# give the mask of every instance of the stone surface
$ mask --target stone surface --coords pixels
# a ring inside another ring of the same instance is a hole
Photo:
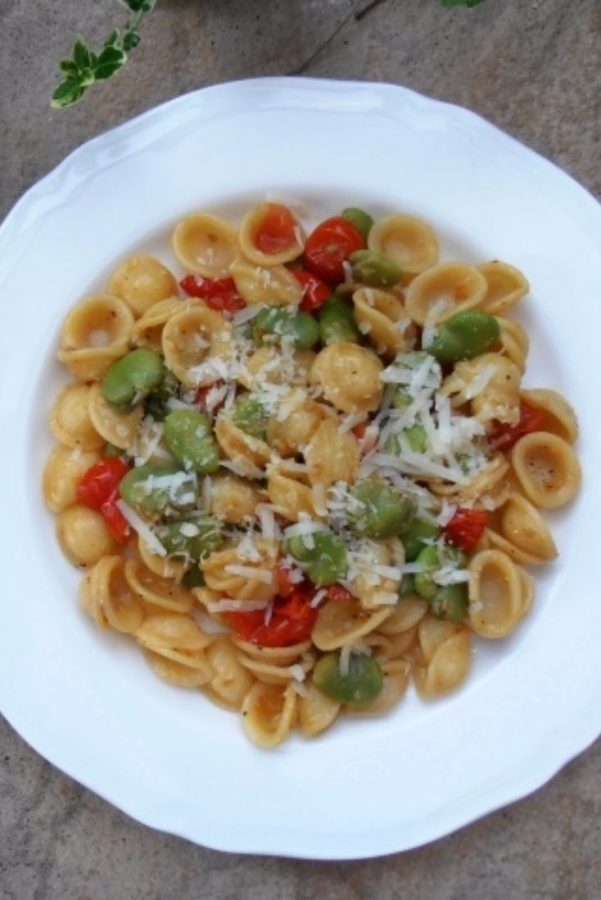
[[[120,78],[95,91],[79,106],[65,113],[52,113],[47,105],[58,57],[66,54],[77,30],[99,44],[121,11],[111,2],[0,0],[0,28],[3,38],[0,59],[0,218],[20,194],[81,142],[172,96],[210,83],[263,74],[296,74],[391,81],[474,109],[565,168],[601,197],[600,137],[601,123],[601,4],[595,0],[490,0],[472,10],[441,11],[436,0],[162,0],[145,27],[142,43]],[[534,898],[549,900],[597,900],[601,895],[601,746],[598,742],[536,794],[425,848],[380,860],[340,864],[223,855],[150,830],[134,822],[45,763],[3,723],[0,728],[0,896],[6,900],[190,900],[194,898],[262,900],[391,900],[395,898],[439,900]]]

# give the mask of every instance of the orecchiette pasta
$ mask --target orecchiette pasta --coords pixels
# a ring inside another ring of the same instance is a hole
[[[117,268],[111,277],[109,283],[109,289],[110,293],[124,300],[137,318],[141,316],[153,305],[174,296],[178,293],[177,283],[172,273],[157,259],[149,255],[139,254],[125,259]]]
[[[157,677],[241,714],[244,733],[261,748],[277,747],[295,727],[306,739],[321,735],[341,716],[380,716],[401,702],[410,684],[428,701],[458,688],[471,670],[472,640],[505,638],[520,626],[535,601],[535,582],[525,567],[549,564],[559,552],[542,512],[572,501],[580,487],[577,417],[557,390],[523,387],[530,335],[509,315],[530,289],[524,275],[506,262],[440,262],[440,243],[431,225],[409,214],[391,214],[375,222],[368,213],[353,206],[310,229],[284,203],[256,202],[237,226],[208,211],[190,214],[175,226],[171,244],[180,272],[143,253],[130,254],[115,267],[105,292],[81,300],[63,321],[58,358],[76,380],[60,390],[49,412],[49,427],[57,444],[47,459],[41,484],[46,505],[56,517],[56,537],[65,556],[82,571],[81,605],[96,626],[130,636]]]

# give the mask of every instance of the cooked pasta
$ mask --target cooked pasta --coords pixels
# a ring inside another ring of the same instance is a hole
[[[82,571],[81,607],[98,628],[119,632],[139,647],[154,674],[170,685],[188,689],[241,716],[245,733],[259,748],[276,748],[296,729],[304,739],[321,735],[341,716],[379,716],[401,703],[411,684],[425,702],[457,689],[469,675],[474,643],[504,639],[520,627],[535,601],[535,582],[527,568],[549,565],[559,553],[543,512],[573,501],[581,484],[576,413],[557,390],[524,387],[531,334],[510,315],[530,290],[524,274],[506,262],[445,262],[434,228],[411,214],[391,214],[375,222],[365,211],[351,207],[310,229],[284,204],[258,201],[236,225],[204,210],[186,216],[173,231],[174,270],[148,254],[127,255],[114,269],[105,292],[85,298],[70,311],[63,324],[58,357],[74,378],[49,405],[49,427],[56,444],[44,467],[42,490],[63,554]]]

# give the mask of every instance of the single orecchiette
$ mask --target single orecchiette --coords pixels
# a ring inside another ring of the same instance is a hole
[[[151,256],[143,254],[138,254],[127,258],[120,264],[111,277],[109,283],[109,289],[112,294],[125,301],[136,317],[140,317],[155,303],[177,295],[178,287],[176,279],[166,266],[157,259]]]

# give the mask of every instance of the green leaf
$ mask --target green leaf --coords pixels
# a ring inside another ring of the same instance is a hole
[[[78,68],[76,64],[71,60],[63,60],[59,62],[59,67],[66,75],[71,76],[77,76],[78,72]]]
[[[148,13],[153,9],[156,4],[157,0],[119,0],[122,4],[134,12]]]
[[[127,59],[127,52],[116,47],[110,46],[104,49],[98,57],[94,72],[96,81],[105,80],[109,78],[124,65]]]
[[[104,44],[105,48],[109,47],[118,46],[119,42],[119,32],[116,28],[109,36],[106,40]]]
[[[80,35],[77,40],[74,47],[73,59],[78,69],[83,70],[91,67],[91,54],[89,49]]]
[[[123,40],[123,48],[126,52],[132,50],[139,44],[140,40],[140,36],[136,30],[130,30],[125,33]]]
[[[67,78],[57,86],[52,95],[51,102],[51,107],[57,109],[61,109],[72,105],[81,99],[85,91],[85,87],[83,87],[78,79],[71,78]]]

